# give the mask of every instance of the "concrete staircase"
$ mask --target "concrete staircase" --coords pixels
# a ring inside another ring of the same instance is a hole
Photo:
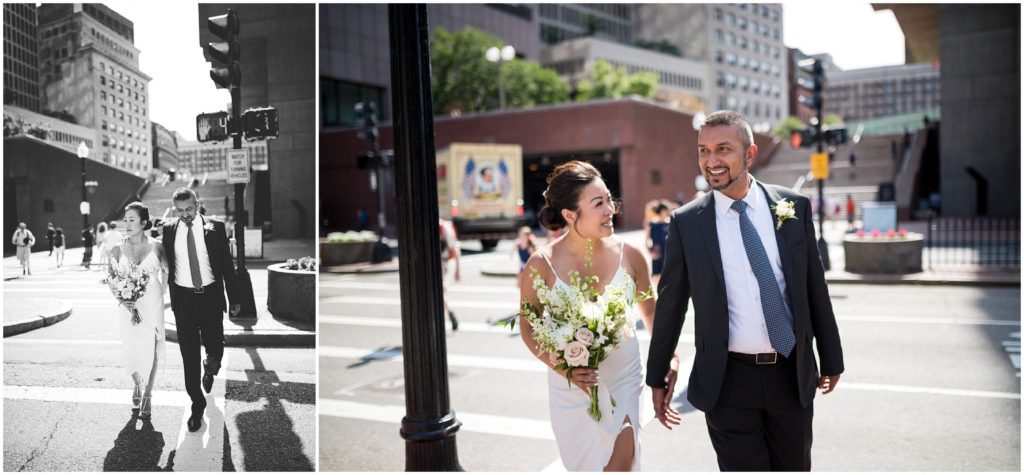
[[[836,147],[833,160],[830,165],[829,179],[825,183],[825,196],[840,201],[844,214],[846,195],[850,194],[856,203],[875,201],[879,186],[883,183],[892,183],[898,171],[899,162],[893,159],[892,144],[895,140],[898,150],[903,139],[901,135],[883,135],[879,136],[864,136],[858,144],[848,144]],[[807,177],[810,169],[810,159],[813,149],[803,149],[795,150],[788,146],[780,146],[765,164],[751,171],[760,181],[791,187],[798,183],[803,183],[798,191],[809,196],[818,194],[816,182]],[[850,166],[849,155],[853,149],[856,159],[854,166]]]
[[[229,209],[233,209],[234,203],[234,184],[228,184],[225,180],[209,180],[192,187],[199,197],[202,205],[207,209],[205,214],[225,218],[225,198],[227,198]],[[165,220],[174,216],[172,205],[172,193],[178,188],[188,186],[191,180],[187,181],[156,182],[152,184],[147,192],[143,197],[143,202],[149,207],[151,216],[155,218],[161,218]]]

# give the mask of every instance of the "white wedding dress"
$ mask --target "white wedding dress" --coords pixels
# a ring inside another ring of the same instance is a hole
[[[142,270],[150,275],[146,290],[136,303],[142,322],[138,324],[132,324],[130,310],[122,305],[118,305],[116,311],[122,345],[122,359],[124,367],[129,375],[137,372],[145,382],[150,376],[154,363],[154,357],[163,362],[165,351],[164,285],[159,278],[165,270],[153,248],[138,265]],[[119,258],[111,264],[120,269],[126,269],[132,266],[122,247]]]
[[[576,386],[568,384],[565,377],[549,369],[548,380],[550,419],[563,464],[570,471],[600,472],[607,466],[613,451],[615,441],[628,417],[633,431],[634,443],[634,457],[631,471],[640,471],[640,399],[644,384],[640,348],[636,336],[637,309],[635,305],[628,309],[630,335],[599,364],[599,398],[602,421],[594,421],[588,414],[590,403],[589,395]],[[620,249],[620,261],[616,274],[604,288],[606,292],[610,286],[625,287],[627,292],[635,292],[636,284],[622,266]],[[555,272],[556,279],[555,286],[569,287]],[[551,262],[541,253],[552,269]],[[558,299],[557,293],[552,293],[553,298]],[[614,397],[615,407],[611,402]]]

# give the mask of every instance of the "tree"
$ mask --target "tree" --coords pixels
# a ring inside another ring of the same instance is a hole
[[[615,67],[606,61],[600,60],[594,63],[591,77],[580,81],[577,86],[576,101],[582,101],[605,98],[619,98],[631,95],[638,95],[645,98],[652,98],[658,87],[658,74],[653,72],[640,72],[630,75],[623,66]]]
[[[677,46],[666,40],[662,39],[663,40],[656,41],[638,40],[634,42],[634,46],[639,48],[651,50],[679,57],[683,57]]]
[[[471,28],[453,32],[438,27],[431,41],[431,60],[433,91],[434,113],[438,115],[474,112],[498,109],[500,101],[498,79],[501,72],[499,65],[486,60],[485,53],[489,47],[501,47],[504,43],[496,36]],[[516,59],[504,64],[506,100],[508,107],[520,107],[569,101],[569,85],[552,70],[541,67],[538,63]]]
[[[796,116],[789,116],[780,122],[772,133],[774,136],[784,141],[788,141],[793,131],[805,128],[805,126]]]
[[[824,118],[822,123],[824,126],[837,125],[842,125],[844,122],[842,118],[838,115],[833,113],[834,114],[826,114]]]

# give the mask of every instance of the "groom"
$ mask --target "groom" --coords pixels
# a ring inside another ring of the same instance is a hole
[[[692,298],[695,315],[695,356],[687,393],[692,405],[703,412],[721,471],[810,471],[811,463],[813,400],[817,387],[827,394],[834,390],[844,367],[839,334],[815,240],[809,199],[788,189],[755,181],[747,171],[757,152],[750,126],[742,115],[728,110],[709,114],[698,133],[699,169],[713,191],[675,211],[669,228],[648,363],[647,384],[651,386],[657,418],[665,425],[680,423],[678,413],[670,406],[676,374],[669,369],[684,319],[688,300]],[[816,343],[821,372],[819,377],[812,342]],[[792,204],[795,214],[784,212]]]
[[[178,188],[172,196],[173,209],[178,218],[163,227],[163,242],[169,262],[169,285],[172,307],[175,317],[179,346],[183,359],[186,390],[192,401],[191,415],[187,422],[188,431],[196,432],[201,426],[203,414],[207,404],[200,387],[201,346],[206,348],[206,358],[203,362],[202,388],[207,394],[211,391],[214,377],[219,371],[224,349],[223,314],[227,309],[224,297],[225,289],[231,302],[236,300],[237,281],[224,223],[199,214],[198,196],[189,188]],[[241,304],[231,304],[231,316],[237,315]]]

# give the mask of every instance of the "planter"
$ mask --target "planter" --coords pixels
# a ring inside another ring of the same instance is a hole
[[[922,234],[912,233],[905,238],[901,239],[889,239],[850,237],[844,238],[845,270],[852,273],[892,274],[906,274],[922,272],[922,256],[924,241]]]
[[[372,261],[374,242],[339,242],[335,243],[320,241],[320,247],[321,267],[335,266]]]
[[[268,273],[268,287],[267,308],[274,317],[297,321],[314,322],[315,316],[317,272],[301,270],[290,270],[285,268],[285,264],[274,264],[267,267]]]

